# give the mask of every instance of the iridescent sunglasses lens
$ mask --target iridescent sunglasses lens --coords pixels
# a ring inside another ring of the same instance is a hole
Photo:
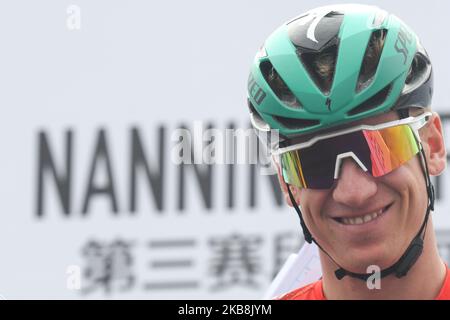
[[[286,152],[280,154],[280,162],[284,181],[300,188],[323,189],[328,189],[332,187],[338,174],[336,167],[344,157],[352,157],[362,168],[374,177],[378,177],[388,174],[414,157],[420,150],[419,144],[410,125],[405,124],[376,130],[361,130],[318,141],[309,147]]]

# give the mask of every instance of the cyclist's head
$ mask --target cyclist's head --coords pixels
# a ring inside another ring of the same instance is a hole
[[[269,36],[255,57],[248,80],[248,104],[253,126],[259,133],[277,129],[281,138],[269,145],[277,164],[280,181],[288,203],[292,204],[286,189],[289,185],[302,209],[305,222],[312,234],[330,254],[340,258],[342,265],[364,272],[369,262],[385,267],[396,261],[414,236],[422,223],[427,206],[427,189],[421,150],[422,143],[430,174],[437,175],[445,169],[446,157],[439,116],[430,110],[433,85],[431,61],[415,33],[397,17],[375,7],[363,5],[338,5],[314,9],[285,23]]]
[[[317,132],[393,110],[403,110],[411,107],[424,108],[430,105],[432,94],[432,75],[431,64],[427,54],[415,33],[396,17],[372,6],[360,5],[337,5],[314,9],[287,22],[272,33],[266,40],[256,56],[252,65],[248,81],[248,101],[252,122],[257,129],[278,129],[282,139],[291,139],[303,135]]]

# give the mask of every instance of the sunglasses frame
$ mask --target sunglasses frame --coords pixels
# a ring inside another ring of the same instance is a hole
[[[407,125],[411,128],[418,145],[420,151],[422,147],[419,131],[423,126],[425,126],[432,114],[432,112],[425,112],[419,116],[413,117],[413,116],[403,119],[391,121],[375,125],[364,125],[355,126],[350,128],[316,136],[307,141],[282,148],[280,148],[272,153],[277,162],[281,165],[280,159],[282,154],[292,151],[300,150],[311,146],[320,141],[363,130],[374,131],[393,127],[401,125]],[[368,170],[361,161],[355,154],[356,153],[350,151],[337,155],[335,164],[334,179],[338,179],[341,163],[346,158],[351,158],[360,166],[363,171],[367,172]]]
[[[320,135],[316,136],[309,140],[305,142],[303,142],[286,147],[277,149],[272,152],[272,154],[277,156],[287,152],[304,149],[313,145],[317,142],[323,140],[339,136],[358,131],[365,130],[374,131],[388,128],[406,124],[411,126],[415,135],[419,142],[421,141],[418,132],[428,121],[432,114],[431,112],[426,112],[416,117],[411,116],[404,119],[391,121],[375,125],[361,125],[338,131],[330,133]]]

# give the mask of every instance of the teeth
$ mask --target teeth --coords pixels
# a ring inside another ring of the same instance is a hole
[[[377,212],[370,213],[365,215],[361,217],[349,218],[343,218],[341,219],[342,223],[349,225],[358,225],[369,222],[376,218],[383,213],[383,209],[382,209]]]
[[[355,224],[362,224],[364,221],[362,218],[358,217],[356,218],[355,219]]]

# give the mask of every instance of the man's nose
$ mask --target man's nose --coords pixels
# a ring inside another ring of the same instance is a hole
[[[367,173],[352,159],[348,158],[343,161],[340,170],[337,182],[332,194],[334,200],[351,207],[359,207],[365,205],[370,198],[376,194],[377,190],[377,185],[373,178]]]

